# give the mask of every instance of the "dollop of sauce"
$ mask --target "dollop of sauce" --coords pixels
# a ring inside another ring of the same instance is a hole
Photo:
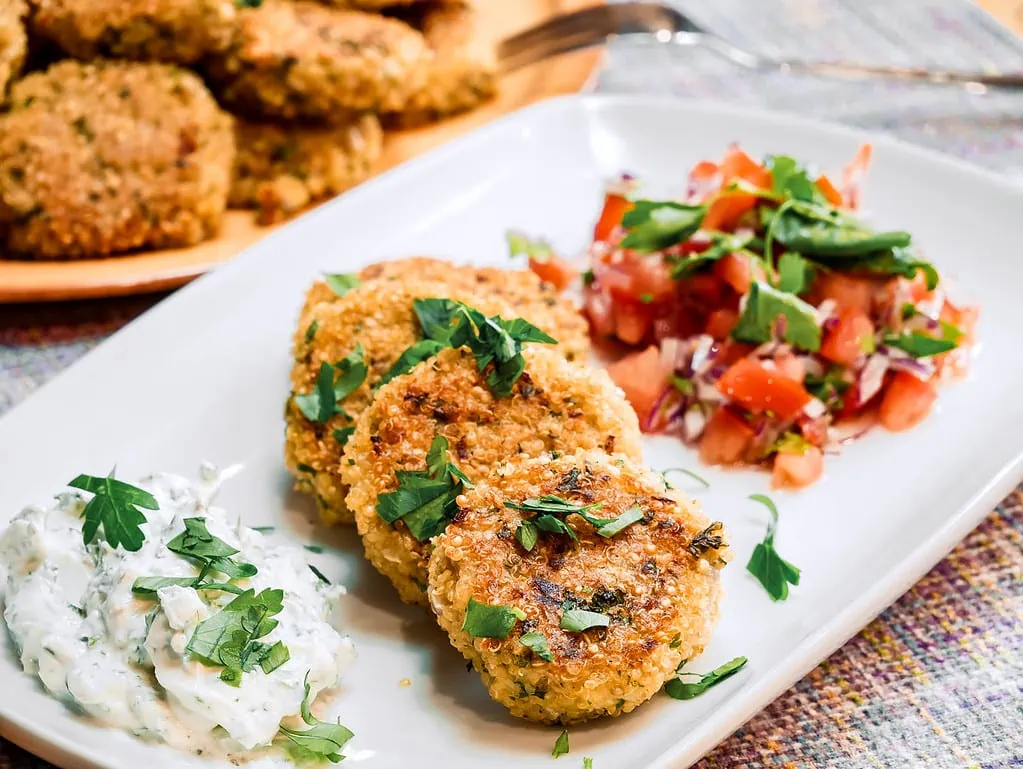
[[[223,481],[240,468],[221,471],[204,464],[197,485],[172,474],[154,474],[136,483],[158,500],[159,510],[146,510],[145,542],[137,553],[112,548],[102,540],[83,545],[81,515],[88,497],[75,491],[60,493],[49,506],[28,506],[15,517],[0,538],[0,598],[6,623],[26,673],[37,676],[53,696],[104,725],[191,752],[229,757],[271,745],[282,721],[295,726],[308,676],[311,703],[321,691],[336,687],[356,656],[353,643],[329,623],[342,588],[323,583],[309,569],[302,549],[271,544],[261,532],[242,526],[239,517],[211,504]],[[235,558],[258,567],[255,576],[235,582],[243,588],[284,590],[283,609],[275,618],[280,623],[262,642],[283,641],[291,655],[288,661],[268,675],[258,668],[244,674],[237,688],[219,680],[221,670],[191,659],[185,648],[196,626],[235,598],[230,594],[175,586],[160,588],[154,601],[133,595],[132,585],[139,576],[195,577],[199,569],[190,561],[168,550],[166,544],[184,530],[184,518],[204,517],[209,532],[240,551]]]

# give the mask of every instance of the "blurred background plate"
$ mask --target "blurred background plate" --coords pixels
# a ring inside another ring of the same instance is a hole
[[[227,260],[276,229],[257,225],[252,210],[231,210],[226,213],[219,237],[191,248],[141,252],[112,258],[64,261],[21,261],[0,259],[0,303],[67,300],[135,294],[169,289],[183,284]],[[546,62],[502,77],[497,98],[467,114],[417,129],[388,133],[382,158],[374,170],[377,174],[518,108],[552,96],[578,91],[584,87],[599,61],[601,50],[593,49]],[[593,0],[477,0],[482,36],[495,43],[499,40],[554,15],[593,5]]]

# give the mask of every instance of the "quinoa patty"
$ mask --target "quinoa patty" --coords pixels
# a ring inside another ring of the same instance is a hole
[[[363,12],[340,10],[304,0],[265,0],[260,7],[240,10],[232,27],[229,46],[210,60],[209,71],[222,101],[251,116],[343,122],[350,120],[350,111],[398,110],[425,81],[425,66],[432,56],[422,35],[401,21]]]
[[[0,0],[0,105],[5,101],[8,84],[19,74],[26,55],[26,34],[23,22],[25,7],[22,0]]]
[[[385,116],[387,124],[403,128],[409,128],[472,109],[497,93],[497,66],[495,48],[479,34],[476,8],[462,0],[444,0],[410,7],[399,16],[422,32],[435,57],[428,67],[427,83],[410,98],[402,111]]]
[[[228,25],[237,12],[234,0],[32,0],[31,28],[35,36],[52,42],[74,57],[87,60],[102,56],[192,64],[225,44]]]
[[[335,195],[366,179],[382,150],[383,134],[378,118],[367,113],[350,123],[331,127],[291,126],[237,120],[237,156],[229,203],[234,208],[258,208],[260,224],[270,224],[300,211],[313,202]]]
[[[108,255],[139,248],[158,248],[193,245],[216,233],[225,210],[235,150],[232,119],[220,110],[198,76],[169,65],[101,61],[87,64],[68,60],[25,78],[11,90],[11,111],[0,116],[0,227],[10,251],[39,258],[71,258]]]
[[[504,270],[499,268],[456,265],[445,260],[421,257],[381,262],[366,267],[359,275],[364,279],[402,279],[407,278],[444,281],[451,286],[485,296],[494,295],[511,307],[513,314],[526,319],[558,340],[558,346],[568,360],[585,361],[590,348],[589,328],[586,320],[570,300],[560,294],[550,285],[528,270]],[[338,297],[324,280],[315,282],[307,293],[302,317],[306,316],[311,308],[322,302],[336,301]]]
[[[710,639],[718,617],[719,575],[728,553],[720,524],[712,525],[685,496],[666,489],[662,477],[630,461],[592,451],[553,459],[549,454],[533,460],[510,463],[458,499],[457,517],[435,541],[429,564],[429,595],[432,607],[455,647],[476,667],[493,698],[508,708],[512,715],[536,721],[570,723],[629,712],[653,696],[674,674],[679,663],[699,655]],[[593,526],[574,513],[563,518],[577,538],[542,531],[528,552],[515,534],[529,514],[504,506],[552,494],[576,505],[601,504],[589,514],[609,521],[637,507],[643,516],[612,536],[599,536]],[[472,637],[463,627],[470,598],[482,604],[518,609],[525,615],[504,639]],[[565,610],[586,610],[606,616],[610,624],[577,632],[561,628]],[[525,633],[541,634],[548,648],[549,661],[522,643]]]
[[[337,414],[325,423],[312,422],[305,416],[291,397],[286,408],[286,464],[295,476],[297,489],[315,496],[321,519],[327,524],[352,523],[354,519],[344,502],[348,489],[341,477],[342,445],[335,437],[335,431],[350,427],[373,399],[373,388],[406,349],[420,338],[421,330],[413,309],[413,301],[418,298],[445,297],[465,302],[488,314],[509,314],[509,308],[496,298],[487,298],[435,281],[406,279],[368,281],[337,301],[317,304],[301,321],[294,338],[294,364],[291,377],[293,395],[311,393],[322,363],[336,364],[361,345],[368,371],[364,382],[339,404],[346,415]]]
[[[392,581],[404,602],[425,604],[430,543],[417,541],[401,519],[391,525],[377,514],[378,496],[398,488],[395,470],[426,470],[426,455],[436,435],[448,440],[451,461],[474,483],[483,479],[496,467],[515,455],[536,456],[546,451],[572,452],[578,449],[600,449],[640,458],[641,440],[635,413],[605,372],[574,365],[543,345],[527,345],[523,351],[527,367],[508,398],[496,398],[485,383],[468,348],[442,350],[436,357],[380,388],[372,404],[361,415],[345,450],[341,479],[352,487],[346,500],[355,517],[368,560]]]

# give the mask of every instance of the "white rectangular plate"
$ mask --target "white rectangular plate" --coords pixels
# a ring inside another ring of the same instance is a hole
[[[356,766],[548,767],[557,730],[513,721],[493,702],[425,612],[399,605],[387,584],[364,562],[354,533],[314,528],[308,503],[292,495],[282,461],[282,408],[288,385],[290,332],[305,289],[320,270],[352,271],[369,261],[421,253],[504,265],[506,227],[547,235],[565,252],[585,247],[606,180],[625,168],[660,185],[679,187],[694,161],[720,156],[726,143],[739,140],[753,153],[787,153],[826,168],[839,168],[865,137],[875,140],[875,159],[865,194],[877,224],[911,231],[932,260],[982,304],[981,350],[969,380],[944,389],[934,416],[906,435],[875,431],[829,463],[824,481],[798,495],[775,494],[782,514],[777,546],[804,573],[786,603],[774,604],[742,567],[765,529],[765,511],[745,497],[768,489],[764,473],[703,470],[713,489],[697,494],[710,516],[724,520],[732,534],[736,560],[723,576],[727,593],[714,643],[690,668],[703,671],[739,654],[751,659],[743,673],[695,700],[680,703],[661,695],[631,715],[572,729],[569,767],[592,755],[596,769],[683,766],[707,751],[868,622],[952,547],[1022,477],[1023,355],[1019,355],[1017,297],[1023,275],[1018,249],[1023,193],[994,177],[935,154],[836,127],[726,107],[621,97],[572,97],[529,108],[377,179],[281,230],[230,264],[160,304],[0,421],[0,527],[27,502],[46,499],[79,472],[101,474],[115,464],[125,479],[155,468],[193,475],[200,460],[245,463],[247,472],[228,486],[221,501],[252,525],[276,525],[281,536],[329,546],[314,562],[350,588],[345,615],[361,656],[339,699],[339,713],[356,734],[352,759]],[[0,730],[56,763],[110,767],[181,766],[180,755],[93,727],[69,714],[21,672],[9,647],[0,649]],[[654,468],[698,465],[694,454],[672,439],[647,442],[647,459]]]

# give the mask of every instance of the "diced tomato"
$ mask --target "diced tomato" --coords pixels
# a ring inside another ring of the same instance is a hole
[[[676,282],[671,276],[671,268],[659,254],[636,256],[628,265],[632,273],[633,283],[633,290],[637,299],[648,298],[655,301],[673,294],[675,290]]]
[[[843,204],[843,198],[841,193],[834,185],[826,175],[821,175],[816,181],[816,185],[829,204],[836,207],[841,207]]]
[[[806,367],[803,361],[798,357],[792,354],[788,354],[774,359],[775,367],[779,374],[800,383],[804,381],[806,374]]]
[[[565,260],[558,256],[554,255],[540,262],[530,257],[529,268],[542,280],[553,285],[560,292],[569,286],[578,274],[578,270]]]
[[[609,241],[616,227],[620,225],[623,217],[627,211],[631,209],[633,204],[624,196],[614,193],[608,193],[605,197],[605,201],[603,209],[594,231],[594,241]]]
[[[740,178],[758,189],[772,189],[773,181],[771,172],[744,152],[738,145],[733,144],[728,148],[720,165],[723,186]]]
[[[855,311],[869,316],[872,308],[873,299],[878,287],[877,281],[869,278],[862,278],[836,272],[820,272],[814,282],[813,295],[818,302],[829,299],[833,300],[839,308]]]
[[[739,294],[745,294],[749,292],[753,276],[749,258],[743,255],[734,253],[727,255],[714,263],[713,272],[717,277],[730,286]]]
[[[811,485],[819,479],[823,472],[823,455],[820,449],[815,446],[809,446],[801,453],[777,453],[773,461],[772,480],[772,487],[782,489],[793,489],[804,488]]]
[[[606,291],[614,298],[633,299],[636,295],[633,274],[624,264],[616,263],[612,265],[603,264],[594,266],[595,277],[602,290]]]
[[[709,272],[700,272],[677,282],[677,292],[680,304],[684,307],[706,314],[722,306],[724,298],[724,287],[721,281],[713,274]]]
[[[717,340],[723,340],[728,338],[738,319],[738,313],[729,309],[719,309],[710,313],[708,317],[705,329],[705,333]]]
[[[868,143],[861,146],[853,158],[844,170],[842,186],[842,194],[846,207],[850,209],[857,209],[860,203],[861,193],[861,186],[870,162],[872,154],[872,146]]]
[[[978,307],[968,306],[959,308],[946,300],[943,305],[940,315],[940,319],[954,326],[963,332],[964,336],[959,344],[968,346],[974,344],[976,326],[979,319],[979,311]]]
[[[879,411],[879,418],[882,425],[891,431],[901,431],[911,428],[923,420],[930,412],[937,397],[937,384],[932,380],[925,382],[906,372],[899,372],[893,378],[884,394]]]
[[[607,372],[615,383],[622,389],[637,415],[641,425],[645,422],[669,383],[668,377],[669,373],[661,362],[659,349],[653,345],[642,351],[630,354],[607,366]]]
[[[874,327],[867,315],[856,310],[842,309],[833,328],[826,332],[820,348],[820,355],[830,361],[844,365],[852,364],[873,348]]]
[[[632,300],[619,300],[614,307],[615,325],[615,333],[620,340],[628,344],[635,345],[643,341],[651,329],[653,319],[651,310],[649,306]]]
[[[719,230],[730,231],[734,229],[743,215],[754,208],[758,201],[757,196],[742,191],[733,191],[731,192],[724,192],[711,203],[702,224],[703,230]]]
[[[596,337],[612,337],[615,332],[614,306],[610,295],[599,289],[589,287],[584,290],[584,307],[591,326],[591,334]]]
[[[929,298],[934,293],[927,288],[927,280],[926,276],[922,270],[918,270],[912,279],[898,278],[899,285],[905,289],[914,304],[921,302]]]
[[[824,417],[813,419],[804,415],[797,418],[796,423],[803,437],[808,441],[815,446],[823,446],[827,440],[828,420]]]
[[[754,429],[727,407],[720,407],[713,414],[707,424],[700,443],[699,450],[701,460],[708,464],[734,464],[742,461],[754,437]]]
[[[745,358],[751,354],[755,348],[754,346],[738,342],[731,339],[726,339],[721,345],[719,354],[715,360],[715,364],[719,364],[725,366],[729,366]]]
[[[749,359],[743,359],[732,365],[719,380],[716,386],[719,391],[745,409],[758,413],[770,411],[782,419],[794,418],[812,398],[801,383],[780,375],[777,371],[767,369],[760,362]]]

